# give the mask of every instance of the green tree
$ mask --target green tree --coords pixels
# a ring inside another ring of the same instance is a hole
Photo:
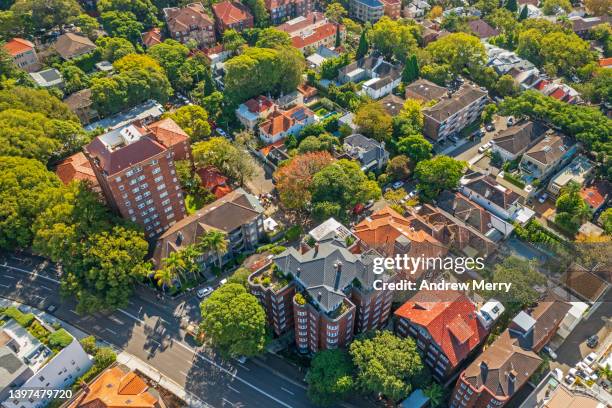
[[[132,43],[130,43],[126,38],[104,36],[97,39],[96,44],[98,48],[96,50],[99,54],[101,59],[113,62],[127,55],[135,53],[135,49]]]
[[[405,61],[408,55],[416,50],[418,46],[416,38],[419,34],[419,30],[417,24],[408,23],[408,20],[393,20],[386,16],[379,19],[368,32],[369,41],[372,47],[380,52],[387,58],[395,57],[399,61]]]
[[[216,230],[212,230],[207,232],[201,238],[197,245],[198,249],[203,252],[212,252],[216,255],[218,267],[221,268],[222,266],[222,258],[224,254],[228,252],[229,244],[226,234],[220,231]]]
[[[147,28],[158,25],[159,21],[156,16],[158,11],[156,7],[152,4],[150,0],[99,0],[97,6],[98,11],[102,14],[106,12],[116,11],[119,12],[131,12],[136,17],[136,21],[140,22]]]
[[[31,244],[33,237],[32,224],[37,215],[45,209],[48,199],[60,185],[60,181],[54,173],[48,171],[43,164],[36,160],[17,157],[0,156],[0,248],[6,249],[25,248]]]
[[[501,263],[495,266],[492,279],[493,282],[504,283],[512,283],[509,292],[496,292],[496,296],[506,305],[507,312],[512,315],[526,307],[533,305],[541,295],[534,289],[534,286],[546,284],[546,278],[537,271],[535,263],[515,256],[511,256],[504,259]]]
[[[424,390],[424,394],[429,398],[429,402],[432,408],[437,408],[442,406],[444,401],[444,388],[437,383],[433,382],[429,387]]]
[[[432,63],[423,66],[420,73],[423,78],[428,80],[436,84],[441,86],[445,86],[446,84],[452,77],[451,67],[447,64],[441,64]]]
[[[266,48],[275,48],[283,46],[291,46],[291,38],[288,33],[279,30],[273,27],[269,27],[264,29],[259,33],[258,40],[255,47]]]
[[[144,26],[131,11],[109,11],[101,14],[100,18],[103,26],[106,31],[110,36],[123,38],[129,40],[132,44],[136,44],[140,39],[141,32],[144,31]]]
[[[387,331],[376,331],[372,337],[357,338],[348,348],[357,372],[357,384],[363,391],[373,393],[381,393],[393,401],[397,401],[408,396],[412,389],[411,380],[423,370],[423,365],[414,340],[410,337],[402,339]]]
[[[519,90],[518,86],[515,82],[513,77],[507,74],[504,74],[498,78],[497,82],[495,85],[495,89],[497,93],[501,96],[510,96],[516,94]]]
[[[328,165],[315,174],[312,179],[311,191],[313,206],[321,205],[328,206],[332,204],[343,211],[351,210],[357,203],[364,203],[371,199],[376,199],[380,198],[381,194],[380,188],[375,181],[369,180],[356,162],[350,161],[345,159],[341,159]],[[338,215],[342,218],[347,217],[345,212]]]
[[[402,73],[402,83],[408,84],[412,82],[417,79],[418,79],[419,75],[419,68],[417,58],[415,54],[412,54],[407,60],[404,69]]]
[[[580,194],[580,184],[571,181],[567,186],[563,188],[556,202],[556,211],[555,222],[568,232],[574,234],[576,233],[582,224],[591,214],[589,207]]]
[[[561,12],[568,12],[572,10],[572,3],[568,0],[543,0],[541,8],[545,15],[554,15]]]
[[[424,160],[429,160],[432,156],[433,147],[422,135],[412,135],[399,139],[396,146],[399,152],[409,157],[414,164],[418,163]]]
[[[392,158],[388,163],[386,169],[386,174],[393,180],[401,180],[406,178],[410,175],[411,171],[411,165],[410,160],[407,156],[403,155],[399,155]]]
[[[361,33],[358,46],[355,57],[356,59],[360,59],[367,55],[370,46],[367,37],[367,31],[363,30]]]
[[[427,45],[426,50],[430,55],[433,62],[437,64],[448,65],[452,71],[456,74],[462,73],[464,69],[471,71],[477,67],[482,67],[486,61],[486,52],[484,46],[477,37],[464,33],[460,32],[458,33],[452,33],[437,40]]]
[[[516,13],[518,10],[518,5],[517,0],[507,0],[505,3],[504,7],[510,11],[514,13]]]
[[[522,7],[520,14],[518,18],[518,21],[523,21],[527,19],[529,14],[529,10],[527,6],[528,5],[526,5]]]
[[[612,235],[612,208],[608,208],[603,212],[602,213],[600,217],[600,221],[603,226],[604,230],[606,234]]]
[[[185,270],[186,264],[180,253],[181,252],[171,252],[167,257],[162,260],[162,269],[168,271],[173,280],[177,279],[180,285],[182,286],[182,279]]]
[[[204,139],[210,136],[211,130],[208,120],[208,114],[205,109],[200,106],[194,105],[185,105],[172,112],[165,113],[162,117],[168,117],[175,121],[190,137],[191,141],[196,141]]]
[[[422,132],[424,124],[424,117],[422,111],[422,102],[415,99],[407,99],[404,104],[398,115],[393,118],[394,130],[394,134],[397,136],[404,136],[418,134]]]
[[[350,356],[343,350],[325,350],[316,353],[312,361],[306,377],[306,381],[309,385],[308,390],[308,396],[311,401],[319,406],[328,406],[336,404],[346,398],[355,388],[354,380],[352,376],[353,371],[353,367]]]
[[[65,82],[64,92],[68,95],[80,90],[87,88],[90,84],[90,80],[88,76],[81,69],[74,65],[64,64],[60,71]]]
[[[116,355],[112,348],[108,347],[101,347],[96,350],[94,357],[94,365],[102,369],[108,367],[116,361]]]
[[[26,33],[33,33],[39,30],[47,30],[59,25],[66,24],[72,18],[81,14],[83,11],[76,0],[47,0],[43,1],[37,0],[18,0],[11,6],[10,10],[14,15],[15,19],[24,27]]]
[[[393,124],[391,116],[387,113],[381,103],[377,102],[370,102],[362,105],[355,114],[354,123],[359,127],[359,131],[366,136],[373,138],[379,141],[389,141],[391,137]]]
[[[447,156],[437,156],[431,159],[420,161],[416,166],[415,171],[415,175],[419,182],[418,187],[428,199],[432,199],[438,195],[443,189],[453,189],[458,186],[464,170],[466,166],[465,162],[455,160]]]
[[[235,283],[244,286],[248,291],[249,287],[248,282],[248,277],[254,272],[249,269],[245,267],[239,267],[228,279],[228,283]]]
[[[197,143],[193,146],[193,157],[197,167],[203,167],[211,165],[217,168],[227,176],[237,181],[242,184],[247,180],[251,178],[254,173],[255,169],[253,161],[249,154],[244,149],[239,149],[226,139],[219,137],[213,137],[208,140]]]
[[[240,49],[246,43],[244,39],[238,31],[231,29],[223,31],[222,42],[225,50],[234,53]]]
[[[263,352],[266,340],[266,315],[257,298],[249,293],[241,284],[227,283],[216,290],[206,299],[201,304],[201,310],[202,320],[200,328],[212,342],[213,346],[219,349],[223,355],[234,357],[239,356],[253,356]]]
[[[78,123],[78,119],[74,113],[59,99],[51,94],[47,90],[37,89],[33,89],[21,86],[9,86],[0,90],[0,111],[11,109],[40,113],[51,119],[69,120]]]
[[[337,24],[341,23],[343,18],[347,16],[347,12],[345,8],[340,3],[336,2],[331,2],[333,3],[328,4],[325,11],[325,17],[332,22]]]
[[[156,270],[154,276],[155,281],[157,282],[158,286],[162,287],[165,294],[166,288],[170,288],[174,287],[174,281],[175,277],[172,270],[165,268],[161,268]]]
[[[498,109],[497,105],[492,103],[485,106],[481,115],[483,122],[488,123],[492,122],[493,118],[493,116],[497,113]]]
[[[157,61],[161,67],[165,70],[167,77],[174,86],[179,79],[179,71],[180,69],[186,61],[189,54],[189,49],[185,46],[177,41],[171,39],[167,39],[163,42],[152,46],[147,50],[147,54]]]
[[[69,20],[78,27],[80,28],[82,33],[91,38],[93,38],[96,30],[98,30],[100,25],[96,18],[92,17],[84,13],[82,13],[77,16]]]
[[[269,22],[269,14],[266,8],[264,0],[245,0],[244,2],[251,11],[254,18],[254,22],[256,27],[262,28],[267,26]]]
[[[318,136],[309,136],[303,139],[300,143],[298,149],[298,153],[303,154],[303,153],[319,151],[332,151],[334,147],[338,145],[338,139],[334,136],[328,133],[324,133]]]

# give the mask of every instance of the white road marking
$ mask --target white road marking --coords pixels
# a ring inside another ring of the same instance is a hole
[[[222,400],[232,406],[234,406],[234,404],[228,400],[224,398],[222,398]]]
[[[247,371],[249,371],[251,370],[247,367],[243,365],[238,363],[239,366]]]
[[[116,334],[118,333],[113,330],[109,328],[105,328],[107,331],[115,335],[118,335]]]
[[[295,393],[283,387],[280,387],[282,390],[292,395],[295,395]]]
[[[196,354],[197,357],[209,363],[227,374],[231,375],[237,380],[266,396],[281,405],[287,408],[293,408],[288,404],[270,394],[256,386],[236,375],[230,371],[215,362],[195,351],[192,347],[186,345],[181,342],[175,342],[180,346]]]
[[[30,271],[7,265],[5,262],[5,264],[1,266],[8,269],[14,270],[28,274],[34,276],[59,284],[61,282],[57,280],[31,271]]]
[[[122,313],[127,316],[135,320],[144,324],[145,324],[145,322],[136,316],[120,308],[116,310],[121,313]]]
[[[4,275],[4,277],[11,279],[17,279],[16,277],[9,275]]]
[[[240,394],[240,391],[239,391],[235,388],[229,385],[228,384],[228,388],[233,391],[239,394]]]
[[[109,320],[110,320],[116,323],[123,325],[125,323],[116,317],[114,316],[109,316]]]
[[[7,288],[9,288],[9,286],[8,285],[0,284],[0,286]]]
[[[77,312],[71,309],[69,311],[74,314],[78,316],[79,316]]]
[[[40,287],[47,290],[52,291],[52,289],[46,286],[42,285],[40,285]]]

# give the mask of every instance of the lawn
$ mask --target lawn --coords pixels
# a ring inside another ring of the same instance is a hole
[[[188,216],[194,213],[199,209],[203,207],[205,203],[204,200],[200,197],[196,197],[190,194],[188,194],[185,198],[185,205],[187,212]]]

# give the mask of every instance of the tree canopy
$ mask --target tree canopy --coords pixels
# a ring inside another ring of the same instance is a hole
[[[309,385],[308,390],[308,396],[311,401],[319,406],[330,406],[346,398],[355,387],[354,380],[352,376],[353,371],[353,367],[350,356],[345,350],[325,350],[315,354],[310,367],[306,376],[306,381]]]
[[[266,315],[257,298],[249,293],[242,285],[235,283],[227,283],[215,291],[201,303],[201,310],[202,320],[200,328],[211,341],[214,347],[218,348],[224,355],[233,357],[240,356],[253,356],[263,352],[266,340]]]
[[[491,295],[499,296],[499,299],[505,304],[510,315],[524,308],[534,304],[540,295],[533,286],[542,285],[546,282],[546,278],[541,274],[537,270],[534,262],[522,259],[515,256],[511,256],[504,259],[501,263],[496,265],[493,272],[492,282],[505,283],[513,283],[508,292],[497,292]]]
[[[389,141],[392,135],[393,125],[391,116],[386,111],[380,102],[370,102],[361,105],[355,114],[354,119],[354,123],[359,126],[359,131],[364,135],[380,141]]]
[[[412,135],[400,138],[396,144],[397,151],[408,156],[412,161],[415,164],[424,160],[430,159],[432,156],[433,147],[423,136],[416,134],[418,135]]]
[[[202,140],[210,136],[211,130],[208,120],[208,113],[203,107],[196,105],[185,105],[170,113],[165,113],[162,117],[168,117],[174,120],[190,137],[192,141]]]
[[[394,20],[384,15],[380,20],[378,20],[368,32],[368,39],[372,47],[380,52],[387,58],[393,57],[399,61],[404,62],[408,56],[418,48],[417,39],[420,35],[420,27],[409,20]]]
[[[415,175],[419,182],[418,187],[428,199],[432,199],[438,195],[442,189],[453,189],[457,187],[465,169],[466,165],[464,162],[456,160],[447,156],[436,156],[431,159],[420,161],[416,166],[415,171]]]
[[[462,73],[464,69],[471,71],[476,68],[484,65],[486,61],[486,52],[484,46],[478,38],[469,34],[460,32],[447,35],[427,45],[425,49],[428,52],[433,63],[449,67],[451,71],[457,74]]]
[[[578,230],[584,221],[588,219],[591,214],[591,212],[587,204],[580,194],[580,184],[571,181],[567,186],[563,188],[556,202],[556,210],[555,221],[562,229],[571,234],[575,234]]]
[[[241,148],[238,148],[226,139],[221,137],[213,137],[208,140],[197,143],[193,145],[193,157],[197,167],[202,167],[211,165],[215,167],[228,177],[242,184],[254,174],[255,169],[253,161],[248,152]]]
[[[151,0],[99,0],[97,4],[97,8],[101,15],[106,12],[130,12],[136,17],[136,21],[140,22],[147,28],[160,24],[156,16],[158,11],[156,7],[152,4]]]

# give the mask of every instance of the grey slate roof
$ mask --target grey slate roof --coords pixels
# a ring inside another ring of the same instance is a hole
[[[0,346],[0,393],[7,388],[16,380],[23,375],[23,373],[29,369],[8,346]]]
[[[527,149],[541,137],[542,137],[548,128],[538,122],[526,121],[528,122],[521,123],[499,132],[493,139],[495,145],[515,155],[522,153]]]
[[[338,307],[346,296],[344,290],[350,287],[354,279],[359,280],[363,288],[370,289],[375,279],[384,279],[389,275],[375,275],[372,270],[373,264],[373,258],[380,255],[374,251],[370,251],[363,254],[353,254],[346,248],[346,244],[340,240],[333,238],[318,243],[318,245],[303,254],[293,248],[289,248],[274,258],[274,262],[283,273],[292,275],[297,282],[305,289],[314,301],[326,312],[332,311]]]

